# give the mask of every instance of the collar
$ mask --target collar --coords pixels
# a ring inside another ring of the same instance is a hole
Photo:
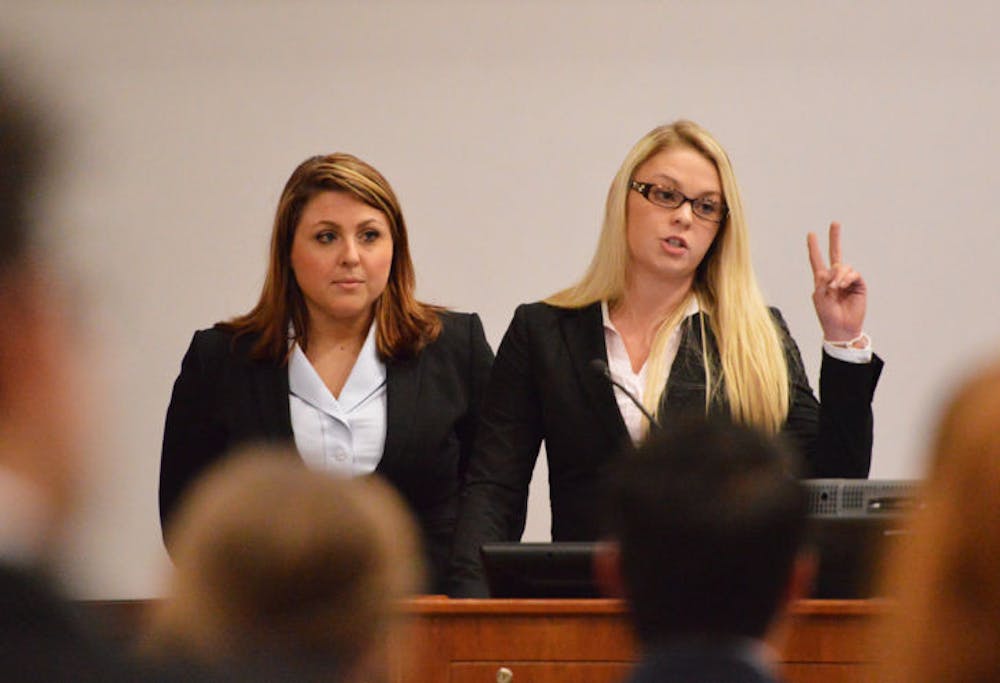
[[[376,323],[373,322],[339,397],[335,398],[326,386],[298,344],[294,344],[288,366],[289,389],[291,393],[315,408],[334,417],[341,417],[360,406],[386,382],[386,366],[378,357],[376,345]]]

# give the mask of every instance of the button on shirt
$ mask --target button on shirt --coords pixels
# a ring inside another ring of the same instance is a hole
[[[296,447],[307,466],[319,470],[347,476],[355,476],[374,472],[382,456],[386,433],[386,366],[378,359],[375,342],[375,327],[373,323],[338,399],[333,396],[299,346],[294,345],[289,362],[289,396],[291,423]]]

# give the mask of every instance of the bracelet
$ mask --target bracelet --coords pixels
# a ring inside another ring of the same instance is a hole
[[[854,345],[859,342],[866,342],[865,347],[870,343],[870,339],[866,333],[862,331],[858,336],[850,340],[844,341],[832,341],[824,339],[824,343],[828,344],[834,347],[846,349],[855,348]]]

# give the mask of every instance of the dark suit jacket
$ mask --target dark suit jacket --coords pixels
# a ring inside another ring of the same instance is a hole
[[[478,315],[446,312],[440,314],[444,328],[438,338],[413,359],[387,362],[387,428],[384,452],[376,471],[394,485],[409,504],[424,533],[435,591],[441,588],[438,578],[445,576],[456,521],[461,480],[471,452],[481,398],[493,358]],[[248,353],[255,339],[247,334],[234,342],[231,334],[216,328],[196,332],[184,358],[167,413],[162,452],[159,495],[161,522],[169,550],[169,520],[184,489],[208,466],[239,444],[266,441],[293,444],[289,405],[288,365],[251,360]]]
[[[688,646],[682,644],[652,650],[644,655],[625,683],[780,683],[778,679],[763,662],[757,660],[749,651],[741,652],[729,647],[700,644]]]
[[[84,681],[125,680],[117,664],[109,652],[104,651],[98,642],[89,637],[67,604],[63,602],[48,581],[39,573],[22,568],[0,565],[0,677],[5,680],[66,681]]]
[[[232,681],[251,682],[269,680],[263,677],[230,675],[224,672],[211,672],[195,664],[174,662],[157,664],[130,659],[122,646],[116,648],[98,637],[98,624],[88,623],[85,613],[79,613],[64,598],[40,568],[0,564],[0,680],[90,683],[142,682],[147,683],[202,683]]]
[[[540,444],[544,438],[548,461],[553,541],[595,540],[601,532],[598,505],[602,475],[607,465],[632,445],[608,380],[589,365],[593,359],[607,359],[600,303],[573,310],[537,303],[519,306],[501,344],[485,399],[476,448],[470,466],[455,543],[451,592],[457,595],[484,595],[478,549],[484,542],[519,539],[523,529],[528,487]],[[791,407],[783,430],[803,452],[809,477],[867,477],[872,445],[871,399],[883,363],[850,364],[823,355],[820,388],[822,403],[816,401],[802,365],[800,354],[777,310],[772,311],[785,338],[791,384]],[[701,327],[697,315],[685,321],[681,343],[668,380],[661,416],[663,429],[693,413],[704,416],[705,376],[702,361]],[[710,406],[711,415],[728,416],[723,397]],[[707,346],[715,347],[710,331]]]

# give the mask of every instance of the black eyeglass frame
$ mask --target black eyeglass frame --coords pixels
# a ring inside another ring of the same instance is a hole
[[[658,187],[664,187],[653,183],[649,183],[633,180],[630,181],[630,189],[635,191],[655,205],[665,208],[675,209],[681,206],[685,203],[690,203],[694,215],[703,220],[713,223],[721,224],[729,216],[729,210],[726,204],[722,201],[722,214],[718,219],[707,217],[700,213],[696,207],[695,202],[701,197],[688,197],[675,188],[671,190],[683,198],[681,202],[673,206],[668,205],[652,200],[649,196],[650,191]]]

